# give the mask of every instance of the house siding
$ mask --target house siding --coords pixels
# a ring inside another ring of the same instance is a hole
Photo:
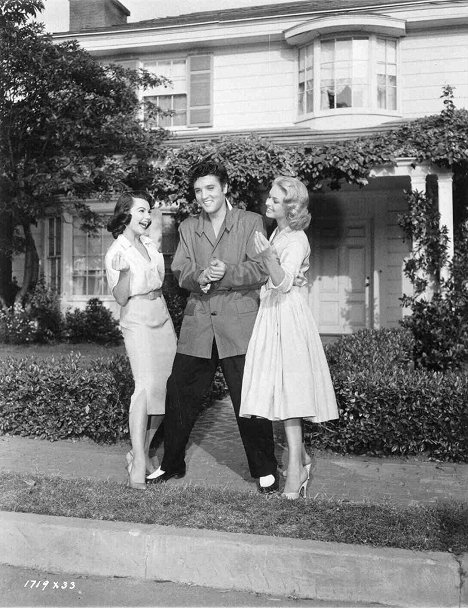
[[[401,40],[401,93],[403,117],[409,119],[440,112],[442,108],[440,97],[443,86],[448,84],[455,87],[455,102],[458,107],[468,107],[468,28],[462,29],[453,28],[449,31],[441,32],[427,32],[411,35]]]

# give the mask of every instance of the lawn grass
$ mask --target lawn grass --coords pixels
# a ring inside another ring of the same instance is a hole
[[[49,515],[195,528],[312,540],[420,550],[447,551],[458,553],[468,552],[468,504],[450,502],[427,506],[402,507],[343,502],[334,500],[308,500],[289,501],[276,495],[266,496],[248,492],[191,486],[150,486],[146,492],[133,490],[114,482],[101,482],[85,479],[67,480],[56,477],[3,473],[0,477],[0,509],[5,511],[28,512]]]

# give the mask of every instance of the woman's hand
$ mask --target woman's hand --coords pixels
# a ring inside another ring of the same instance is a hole
[[[272,252],[272,249],[269,242],[264,235],[260,231],[256,231],[254,235],[254,243],[255,249],[257,254],[264,254]]]
[[[114,256],[111,263],[114,270],[124,272],[128,271],[130,269],[130,265],[121,252],[118,251]]]

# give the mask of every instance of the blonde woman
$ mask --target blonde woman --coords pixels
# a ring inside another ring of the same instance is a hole
[[[288,447],[288,465],[283,497],[296,500],[302,494],[305,498],[310,469],[310,459],[304,450],[302,421],[323,422],[338,417],[338,411],[328,366],[317,328],[307,301],[307,282],[305,274],[309,267],[310,246],[305,232],[310,222],[308,190],[299,180],[291,177],[278,177],[273,182],[266,205],[266,215],[278,223],[269,241],[258,231],[255,236],[255,247],[269,276],[267,283],[262,287],[260,307],[246,356],[240,415],[246,417],[256,416],[272,420],[283,420]]]
[[[164,259],[153,241],[145,234],[151,223],[151,206],[146,197],[138,193],[125,193],[120,196],[107,227],[115,239],[106,254],[105,261],[108,282],[113,295],[120,306],[120,324],[135,383],[129,410],[129,425],[132,450],[127,454],[128,472],[128,485],[135,489],[146,489],[146,473],[155,470],[149,456],[150,443],[163,418],[165,411],[166,383],[171,371],[176,349],[176,334],[161,291],[164,275]],[[151,420],[148,430],[148,416]]]

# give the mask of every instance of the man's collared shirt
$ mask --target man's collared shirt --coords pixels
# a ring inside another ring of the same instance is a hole
[[[180,241],[171,268],[180,285],[191,292],[186,307],[178,345],[178,353],[204,358],[211,358],[213,342],[215,338],[220,358],[246,354],[258,308],[259,289],[267,278],[259,256],[255,252],[254,235],[257,230],[265,234],[262,218],[259,214],[228,207],[224,221],[216,237],[208,215],[203,210],[198,217],[188,217],[179,228]],[[226,264],[226,273],[222,279],[211,284],[208,294],[203,292],[197,280],[214,256]]]

